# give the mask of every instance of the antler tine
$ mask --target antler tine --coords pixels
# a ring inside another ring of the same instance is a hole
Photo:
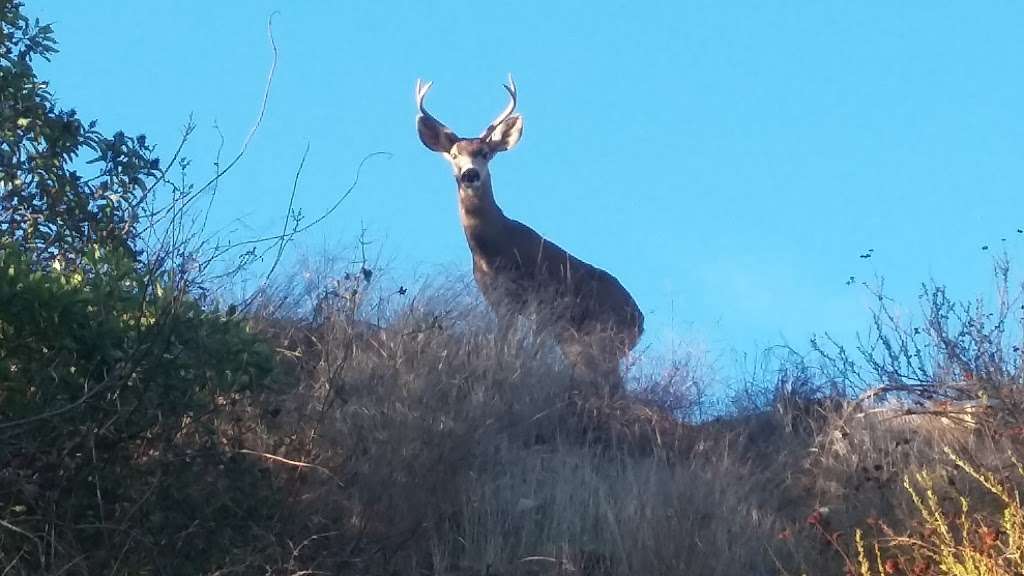
[[[424,83],[419,79],[416,80],[416,100],[419,111],[422,115],[433,118],[425,109],[424,102],[426,95],[432,86],[432,82],[429,81]]]
[[[502,112],[488,127],[484,132],[482,137],[486,137],[514,112],[517,104],[517,91],[515,83],[511,73],[508,74],[508,83],[503,85],[510,96],[510,102]]]

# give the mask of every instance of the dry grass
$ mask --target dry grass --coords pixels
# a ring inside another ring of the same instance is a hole
[[[766,486],[787,484],[777,467],[761,471],[743,452],[756,443],[750,435],[704,430],[676,419],[697,383],[686,375],[688,362],[682,358],[662,374],[646,373],[637,384],[644,394],[609,399],[580,393],[550,337],[530,332],[525,323],[508,340],[498,341],[490,313],[457,282],[450,289],[421,292],[387,314],[364,301],[344,300],[326,314],[298,328],[294,320],[267,319],[263,329],[275,328],[291,363],[291,390],[265,400],[277,415],[243,440],[249,449],[315,465],[316,469],[289,470],[284,476],[301,485],[294,520],[335,533],[330,540],[336,559],[330,570],[351,569],[361,573],[512,574],[668,574],[685,567],[700,574],[775,573],[768,549],[785,526],[776,512],[786,491],[765,491]],[[315,567],[322,567],[324,548],[311,545],[308,551]],[[360,318],[362,307],[376,311],[373,327]],[[284,326],[302,335],[280,336]],[[268,460],[271,469],[289,468]]]
[[[303,292],[317,312],[311,320],[297,321],[294,312],[262,315],[262,328],[280,341],[289,370],[282,379],[289,389],[261,402],[275,415],[243,439],[249,449],[308,464],[304,469],[267,460],[283,490],[291,490],[290,531],[315,537],[289,558],[290,567],[331,572],[381,574],[835,574],[856,554],[853,531],[882,516],[891,530],[912,530],[920,512],[903,484],[907,476],[950,472],[941,452],[949,446],[993,467],[1004,463],[1008,441],[952,411],[894,405],[882,395],[857,402],[811,387],[812,371],[789,358],[774,367],[775,382],[761,382],[761,399],[712,420],[694,418],[706,409],[702,359],[685,356],[657,365],[642,361],[632,367],[631,394],[612,399],[580,393],[552,340],[523,324],[506,340],[497,339],[494,320],[467,285],[456,282],[401,298],[369,298],[364,277],[356,274],[326,293],[347,295],[327,298],[320,282],[266,300],[265,312]]]
[[[660,371],[634,366],[633,395],[611,399],[580,394],[550,337],[530,332],[525,322],[507,341],[496,339],[494,320],[466,286],[457,283],[405,297],[403,304],[387,306],[362,294],[364,279],[351,275],[344,299],[318,300],[316,317],[306,323],[265,316],[264,330],[274,326],[291,366],[288,391],[267,400],[275,416],[243,442],[253,450],[316,466],[298,470],[268,461],[285,488],[294,490],[293,529],[306,534],[331,534],[308,544],[292,562],[309,568],[377,574],[776,574],[781,571],[831,573],[843,566],[833,547],[804,519],[819,507],[828,508],[831,527],[853,527],[874,513],[907,509],[892,522],[913,516],[900,498],[901,474],[930,462],[951,439],[970,441],[971,433],[924,415],[913,425],[840,402],[821,402],[791,394],[772,397],[769,405],[709,421],[685,423],[675,416],[695,413],[701,396],[700,359],[681,357]]]
[[[922,528],[922,496],[907,491],[904,480],[926,478],[943,504],[965,497],[979,514],[998,513],[1002,504],[945,455],[946,448],[967,456],[975,470],[1002,470],[1014,448],[1015,386],[959,387],[955,403],[908,394],[869,394],[857,399],[836,390],[842,376],[786,355],[746,385],[734,408],[709,419],[708,380],[715,377],[698,354],[656,362],[642,358],[629,369],[630,394],[620,396],[589,395],[578,387],[552,339],[523,323],[507,338],[497,338],[495,321],[469,284],[453,281],[405,295],[373,293],[368,274],[294,275],[296,283],[264,295],[250,318],[252,328],[275,344],[278,361],[274,390],[224,399],[217,419],[223,451],[245,461],[247,478],[208,478],[226,491],[240,481],[265,492],[264,510],[248,531],[250,541],[239,542],[206,572],[224,574],[520,575],[804,574],[877,573],[884,569],[885,538],[918,534]],[[988,399],[990,409],[961,408],[968,394]],[[856,530],[867,530],[868,540],[854,541]],[[205,551],[190,548],[194,566]]]

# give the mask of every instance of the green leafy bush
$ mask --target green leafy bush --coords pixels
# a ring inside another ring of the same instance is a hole
[[[249,456],[240,456],[231,440],[237,428],[233,415],[247,393],[267,383],[274,368],[271,350],[240,318],[204,304],[194,278],[163,256],[142,254],[138,221],[165,177],[144,136],[105,135],[57,105],[45,82],[36,77],[32,61],[57,53],[51,27],[23,16],[21,1],[0,1],[0,564],[3,574],[147,573],[162,565],[165,573],[212,572],[223,558],[259,541],[253,534],[277,510],[267,476]],[[182,246],[163,247],[183,256]]]
[[[265,382],[273,367],[269,349],[237,319],[207,311],[165,277],[135,272],[132,260],[116,252],[96,251],[86,259],[96,274],[35,269],[30,258],[8,243],[0,252],[0,360],[0,461],[14,464],[0,473],[0,503],[5,522],[18,528],[26,537],[1,540],[3,557],[23,557],[33,571],[51,567],[36,552],[42,536],[82,554],[84,565],[109,565],[108,546],[136,530],[162,538],[192,532],[209,542],[236,532],[232,518],[252,520],[270,508],[252,509],[257,499],[246,489],[259,487],[260,474],[223,447],[223,416],[241,393]],[[154,541],[151,556],[139,561],[148,565],[167,550]]]
[[[72,265],[94,245],[132,252],[138,212],[149,190],[162,174],[144,136],[130,137],[119,131],[109,138],[95,129],[96,122],[82,123],[74,110],[59,109],[45,81],[38,79],[32,65],[35,58],[49,59],[57,50],[51,27],[29,19],[21,13],[22,2],[6,0],[0,3],[0,235],[16,242],[37,261],[50,262],[59,256]],[[84,153],[89,164],[98,164],[98,171],[86,178],[79,174],[74,163]]]

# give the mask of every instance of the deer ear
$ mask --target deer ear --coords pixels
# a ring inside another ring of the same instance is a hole
[[[522,135],[523,127],[523,117],[517,114],[509,116],[497,125],[494,128],[487,137],[487,141],[494,151],[503,151],[512,149],[519,141]]]
[[[417,119],[417,129],[421,142],[430,150],[441,153],[448,153],[459,139],[450,129],[433,118],[429,116],[420,115]]]

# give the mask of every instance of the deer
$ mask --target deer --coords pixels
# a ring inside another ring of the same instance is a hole
[[[515,318],[533,314],[549,329],[576,377],[602,386],[613,394],[622,391],[620,363],[634,349],[644,330],[644,316],[633,297],[613,275],[574,256],[530,227],[507,216],[495,201],[489,164],[497,154],[515,148],[523,135],[523,117],[515,112],[518,99],[516,85],[510,74],[504,87],[511,99],[506,107],[478,138],[462,138],[428,112],[424,102],[433,82],[416,82],[417,130],[422,144],[431,151],[439,153],[450,163],[457,186],[460,221],[471,253],[474,279],[486,302],[498,318],[499,333],[506,332]]]

